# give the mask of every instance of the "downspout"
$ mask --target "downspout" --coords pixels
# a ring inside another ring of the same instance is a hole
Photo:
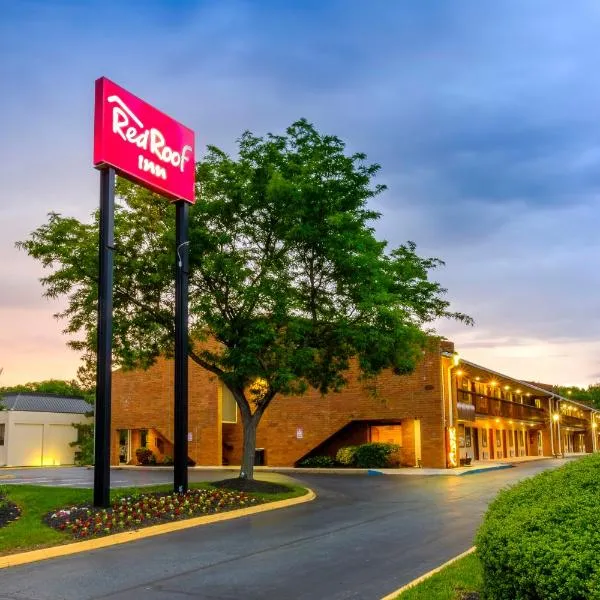
[[[551,446],[551,450],[552,456],[555,456],[554,437],[553,433],[554,427],[553,413],[552,406],[553,402],[553,398],[552,395],[549,399],[549,414],[550,420]]]
[[[448,408],[449,412],[448,417],[448,436],[450,437],[454,434],[454,442],[455,446],[454,450],[455,460],[455,467],[459,465],[459,452],[453,416],[453,402],[452,379],[452,369],[459,365],[460,358],[458,353],[454,352],[452,356],[452,361],[448,369],[447,377],[448,399]],[[446,459],[448,460],[452,449],[450,446],[447,450],[447,454]]]
[[[558,400],[557,403],[557,413],[559,416],[557,423],[558,433],[557,431],[558,439],[558,446],[559,456],[563,456],[562,449],[562,445],[560,423],[560,400]]]

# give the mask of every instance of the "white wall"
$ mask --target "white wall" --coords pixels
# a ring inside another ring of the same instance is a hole
[[[5,465],[10,466],[33,466],[73,464],[75,449],[68,444],[77,439],[77,431],[71,423],[78,423],[91,422],[90,418],[80,414],[15,411],[7,411],[8,419],[5,440]]]
[[[6,438],[4,446],[0,446],[0,466],[6,465]],[[0,424],[5,424],[5,430],[9,430],[8,429],[7,421],[8,419],[8,411],[0,411]],[[6,437],[6,431],[5,432],[5,439]]]

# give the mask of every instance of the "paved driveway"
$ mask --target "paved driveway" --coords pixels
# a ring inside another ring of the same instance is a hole
[[[289,599],[308,600],[377,599],[471,546],[474,533],[489,500],[505,485],[563,463],[554,459],[521,465],[516,468],[461,477],[341,476],[299,474],[297,478],[317,491],[319,497],[316,501],[291,508],[183,531],[74,556],[0,571],[0,599],[65,599],[80,600],[93,598],[163,600],[193,598],[211,600]],[[152,473],[154,477],[171,475]]]

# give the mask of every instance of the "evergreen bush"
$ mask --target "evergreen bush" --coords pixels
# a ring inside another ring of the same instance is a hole
[[[354,466],[356,461],[356,456],[355,458],[357,447],[355,446],[347,446],[339,449],[336,454],[336,462],[344,466]]]
[[[600,454],[580,459],[554,471],[547,471],[501,492],[489,507],[476,538],[477,552],[483,566],[485,599],[490,600],[600,600],[600,529],[597,524],[600,513]]]
[[[398,453],[400,449],[399,445],[388,443],[374,442],[360,445],[356,448],[355,457],[356,466],[360,468],[384,468],[392,466],[392,462],[394,455]]]

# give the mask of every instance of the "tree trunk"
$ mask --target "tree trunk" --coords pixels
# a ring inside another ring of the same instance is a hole
[[[242,463],[239,477],[242,479],[246,479],[250,480],[254,479],[254,471],[256,440],[256,432],[259,419],[255,419],[253,415],[248,418],[243,418],[243,430],[244,434],[243,443],[243,450]]]

